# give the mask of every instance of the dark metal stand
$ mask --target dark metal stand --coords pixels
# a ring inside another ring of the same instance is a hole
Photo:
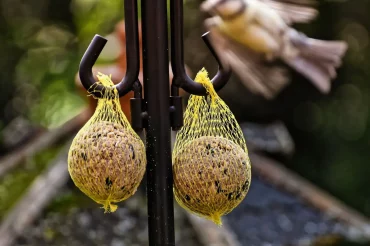
[[[183,36],[183,0],[171,0],[171,52],[172,68],[174,76],[171,87],[171,96],[170,96],[168,63],[169,65],[168,50],[167,6],[166,0],[141,0],[143,41],[144,99],[142,97],[142,86],[138,79],[139,69],[138,14],[136,0],[125,0],[124,6],[125,18],[127,65],[126,76],[115,86],[121,97],[133,89],[135,97],[131,99],[131,123],[134,130],[139,131],[145,128],[146,132],[147,174],[147,188],[148,210],[149,242],[150,246],[170,246],[175,245],[173,203],[173,184],[171,150],[171,126],[174,131],[181,129],[183,122],[182,99],[179,95],[179,87],[192,94],[205,95],[206,91],[201,85],[193,81],[186,75],[184,65]],[[92,73],[92,68],[105,45],[107,40],[96,34],[80,62],[79,74],[82,83],[87,90],[96,82]],[[216,90],[221,89],[230,77],[230,71],[223,69],[219,62],[220,69],[212,81]],[[202,38],[214,56],[219,61],[205,34]],[[93,92],[96,97],[102,96],[97,92]],[[94,87],[99,90],[104,90],[104,87]]]

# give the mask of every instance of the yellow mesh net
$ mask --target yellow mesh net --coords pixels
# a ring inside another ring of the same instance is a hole
[[[105,89],[101,91],[102,97],[98,99],[97,107],[94,114],[77,134],[74,139],[69,150],[68,161],[68,169],[71,177],[76,186],[84,193],[96,202],[103,205],[105,212],[113,212],[117,209],[117,205],[111,204],[125,200],[135,193],[145,173],[146,161],[145,148],[143,142],[132,128],[121,109],[118,92],[114,87],[110,76],[99,73],[97,84],[103,85]],[[96,91],[96,87],[94,84],[89,91]]]
[[[200,216],[211,220],[218,225],[222,225],[221,216],[231,212],[245,197],[249,189],[251,178],[251,165],[246,144],[241,130],[234,116],[226,104],[216,93],[204,67],[196,76],[195,81],[202,84],[207,90],[208,96],[190,96],[184,115],[184,125],[177,134],[174,146],[173,157],[174,192],[175,198],[182,207]]]

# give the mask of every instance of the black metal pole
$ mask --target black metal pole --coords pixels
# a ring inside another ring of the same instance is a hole
[[[169,91],[169,76],[168,41],[167,18],[167,5],[166,0],[141,0],[142,22],[143,63],[144,87],[144,100],[147,113],[146,140],[147,146],[147,190],[148,208],[149,246],[160,246],[175,245],[174,232],[173,193],[173,183],[171,153],[171,143]]]

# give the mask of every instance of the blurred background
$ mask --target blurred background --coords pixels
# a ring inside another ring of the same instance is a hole
[[[370,43],[370,19],[368,15],[370,7],[370,0],[321,0],[319,6],[320,16],[310,24],[295,26],[313,38],[333,40],[338,39],[348,41],[349,49],[332,87],[330,94],[322,95],[306,80],[296,73],[293,78],[294,82],[288,87],[273,101],[267,101],[248,92],[234,76],[220,94],[235,114],[238,121],[266,124],[280,120],[285,124],[295,144],[294,154],[290,156],[275,154],[269,157],[282,162],[286,167],[302,176],[366,216],[370,216],[370,120]],[[43,0],[0,0],[0,93],[0,156],[4,157],[21,150],[23,146],[43,132],[57,129],[84,110],[90,104],[87,95],[76,83],[76,75],[80,60],[92,38],[96,34],[107,36],[117,31],[117,25],[123,18],[123,0],[65,0],[61,1]],[[62,144],[53,144],[48,148],[22,159],[22,165],[8,172],[0,178],[0,220],[11,209],[34,179],[43,171],[62,148]],[[205,65],[212,76],[216,71],[217,65],[200,37],[206,31],[201,24],[206,16],[200,13],[199,8],[200,0],[186,0],[185,5],[184,35],[185,39],[185,61],[193,75]],[[120,46],[124,47],[119,40],[111,38],[98,61],[97,65],[114,66],[124,60],[115,49]],[[84,199],[78,191],[74,197],[69,193],[53,203],[57,207],[65,201]]]

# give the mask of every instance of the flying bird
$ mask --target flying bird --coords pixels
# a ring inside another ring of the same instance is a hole
[[[243,84],[253,93],[261,95],[268,99],[273,99],[290,81],[289,74],[286,68],[273,64],[277,61],[282,61],[309,80],[323,93],[328,93],[331,88],[331,81],[337,76],[336,69],[341,66],[342,59],[347,50],[347,43],[343,41],[326,41],[311,38],[290,26],[295,23],[308,23],[317,17],[318,11],[314,8],[315,0],[205,0],[201,5],[201,10],[213,16],[205,20],[205,26],[210,32],[210,39],[223,65],[230,68],[240,79]]]

